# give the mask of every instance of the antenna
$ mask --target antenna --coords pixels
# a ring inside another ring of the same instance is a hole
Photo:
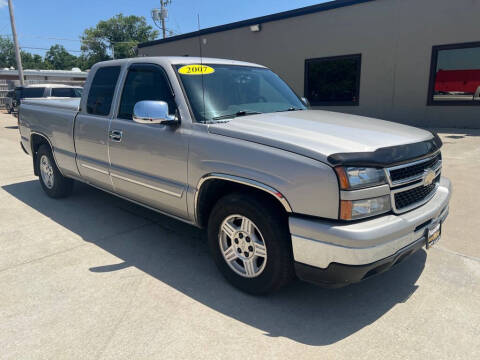
[[[199,33],[198,37],[199,45],[200,59],[201,71],[202,91],[203,112],[204,119],[206,114],[205,111],[205,87],[204,83],[203,64],[202,41],[200,31],[201,30],[200,25],[200,16],[201,15],[197,14],[198,28]]]

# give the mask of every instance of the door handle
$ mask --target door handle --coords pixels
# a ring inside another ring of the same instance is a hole
[[[119,130],[113,130],[109,132],[109,138],[113,141],[117,142],[121,142],[123,134],[123,132]]]

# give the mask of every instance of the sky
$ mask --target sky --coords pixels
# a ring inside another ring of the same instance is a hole
[[[154,25],[150,15],[152,9],[160,7],[160,0],[13,0],[17,31],[20,45],[24,50],[42,55],[52,45],[59,43],[76,55],[80,54],[80,36],[86,28],[95,26],[100,20],[105,20],[119,13],[146,17],[149,24]],[[167,28],[178,34],[194,31],[198,30],[197,15],[199,13],[201,28],[214,26],[293,9],[325,2],[325,0],[235,0],[173,0],[168,10]],[[6,35],[11,36],[11,30],[7,0],[0,0],[0,35]]]

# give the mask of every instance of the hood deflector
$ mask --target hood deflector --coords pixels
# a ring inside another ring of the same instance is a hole
[[[338,153],[330,155],[327,159],[332,165],[337,166],[341,165],[348,166],[387,167],[400,164],[427,157],[439,150],[442,146],[442,142],[438,135],[435,133],[433,139],[416,143],[380,148],[372,152]]]

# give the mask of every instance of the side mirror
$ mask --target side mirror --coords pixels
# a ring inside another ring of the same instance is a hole
[[[144,124],[153,124],[174,125],[178,123],[178,120],[175,116],[169,115],[168,103],[161,101],[145,100],[136,103],[133,110],[133,121]]]
[[[306,105],[309,109],[311,105],[310,104],[309,100],[305,97],[301,97],[301,101],[305,104],[303,105]]]

